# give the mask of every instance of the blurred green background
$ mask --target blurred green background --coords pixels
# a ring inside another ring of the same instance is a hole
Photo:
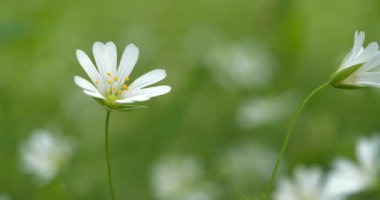
[[[91,48],[94,41],[114,41],[118,48],[119,58],[126,44],[133,43],[140,48],[140,58],[131,76],[132,80],[146,72],[159,67],[167,70],[168,76],[162,83],[173,86],[170,93],[147,102],[149,109],[126,113],[113,113],[111,117],[111,154],[116,194],[119,199],[198,200],[255,198],[260,195],[267,182],[291,115],[304,96],[331,76],[352,46],[354,30],[364,30],[367,35],[366,44],[370,41],[380,41],[380,2],[375,0],[353,1],[253,0],[230,1],[210,0],[176,1],[163,0],[151,1],[144,0],[116,1],[1,0],[0,8],[0,193],[17,200],[72,199],[109,199],[104,155],[103,136],[105,110],[93,100],[83,94],[73,81],[73,75],[86,76],[75,57],[75,49],[82,49],[92,58]],[[281,173],[291,173],[295,165],[321,165],[327,170],[335,157],[342,156],[353,158],[355,141],[361,136],[371,134],[379,129],[380,92],[373,89],[347,91],[329,87],[311,101],[304,112],[289,146]],[[71,139],[75,147],[67,163],[53,180],[43,184],[39,183],[34,175],[23,171],[20,150],[35,130],[42,129]]]

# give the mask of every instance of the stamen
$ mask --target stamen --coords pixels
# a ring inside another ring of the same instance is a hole
[[[97,85],[99,85],[99,80],[96,80],[95,83]]]
[[[129,77],[125,77],[124,80],[127,81],[129,80]]]
[[[116,82],[118,81],[118,77],[115,76],[114,79],[115,83]]]
[[[111,77],[113,75],[109,72],[107,72],[107,76]]]
[[[122,90],[118,90],[117,93],[119,96],[122,92]]]
[[[107,80],[107,83],[110,84],[112,83],[112,80]]]
[[[112,91],[116,91],[116,86],[113,86],[112,89]]]
[[[126,91],[130,88],[125,84],[122,85],[124,86],[122,86],[125,91]]]

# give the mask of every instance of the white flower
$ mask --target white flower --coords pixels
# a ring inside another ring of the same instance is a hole
[[[254,128],[258,127],[262,125],[269,125],[281,120],[285,117],[291,114],[295,105],[296,100],[293,93],[289,92],[277,96],[273,96],[257,98],[251,98],[244,101],[241,105],[237,113],[236,119],[239,126],[246,129]]]
[[[77,59],[92,82],[90,82],[79,76],[75,76],[74,80],[77,85],[82,88],[84,93],[97,99],[109,108],[112,109],[121,104],[145,101],[149,100],[152,97],[162,95],[167,93],[171,90],[171,86],[158,86],[146,88],[148,86],[156,83],[164,79],[167,76],[165,70],[159,69],[153,70],[141,76],[128,86],[127,81],[137,61],[139,52],[138,48],[134,45],[130,44],[126,47],[117,68],[117,50],[115,45],[112,41],[105,44],[96,41],[93,46],[93,52],[97,68],[86,54],[86,53],[81,50],[76,50]]]
[[[304,167],[297,167],[295,171],[295,175],[294,180],[284,179],[280,180],[277,189],[274,194],[273,197],[274,200],[340,200],[340,198],[335,197],[326,190],[324,177],[321,169],[317,167],[306,168]]]
[[[0,196],[0,200],[10,200],[9,196],[5,194],[1,194]]]
[[[67,162],[73,151],[73,146],[71,140],[55,135],[45,130],[36,130],[32,135],[28,141],[22,145],[21,150],[21,166],[23,170],[27,173],[34,175],[40,183],[44,184],[50,181],[56,176],[62,168],[66,166]]]
[[[343,88],[348,88],[375,87],[380,87],[380,72],[374,71],[380,64],[380,53],[379,48],[377,43],[375,42],[370,43],[367,47],[363,47],[365,36],[365,32],[355,32],[355,36],[354,45],[350,52],[347,54],[339,68],[332,78],[331,83],[334,87]]]
[[[167,158],[160,161],[155,164],[152,171],[152,184],[154,192],[155,197],[160,200],[176,200],[180,199],[187,200],[210,200],[215,199],[215,194],[217,189],[215,185],[211,183],[205,182],[202,177],[203,175],[203,171],[199,163],[192,158],[179,158],[175,157],[173,158]]]
[[[264,87],[272,80],[274,72],[274,64],[272,56],[261,46],[255,44],[248,41],[243,43],[236,43],[231,45],[221,46],[217,46],[211,49],[206,55],[206,63],[216,80],[224,87],[233,91],[237,89],[243,89],[260,88]]]
[[[255,142],[243,142],[245,143],[240,143],[228,149],[220,158],[218,163],[218,167],[222,175],[229,179],[234,184],[241,186],[247,186],[251,191],[252,187],[252,182],[260,182],[269,178],[271,174],[268,170],[274,165],[276,158],[276,153],[272,151],[265,146]],[[253,181],[252,177],[256,177]],[[261,162],[256,162],[259,160]]]
[[[358,141],[356,148],[356,156],[359,163],[355,163],[349,160],[341,158],[336,161],[334,165],[334,169],[331,173],[328,180],[327,187],[333,192],[338,193],[342,196],[348,196],[352,194],[356,193],[369,188],[377,183],[379,177],[380,163],[380,135],[376,135],[370,138],[363,138]]]

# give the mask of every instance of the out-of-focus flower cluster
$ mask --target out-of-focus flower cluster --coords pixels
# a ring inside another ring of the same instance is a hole
[[[0,194],[0,200],[10,200],[9,196],[6,194]]]
[[[283,178],[279,180],[277,189],[273,195],[273,200],[333,200],[360,199],[364,199],[359,195],[368,195],[365,199],[378,199],[378,197],[369,196],[371,195],[371,191],[379,187],[380,161],[380,135],[378,134],[371,137],[361,138],[356,145],[356,162],[346,158],[340,158],[336,159],[330,172],[324,174],[322,168],[315,166],[309,168],[302,166],[296,168],[294,174],[294,179]],[[358,195],[361,197],[353,198]]]
[[[152,172],[152,186],[154,191],[154,195],[157,199],[162,200],[175,200],[179,199],[188,200],[210,200],[217,199],[218,193],[218,187],[214,184],[205,180],[204,177],[203,170],[199,163],[194,159],[190,157],[175,157],[171,158],[167,158],[159,161],[154,165]]]
[[[37,130],[33,132],[28,141],[24,142],[21,147],[21,167],[23,171],[35,177],[35,180],[41,184],[46,184],[53,180],[59,173],[59,172],[65,168],[68,163],[69,159],[73,152],[74,147],[72,140],[61,135],[55,134],[47,130]]]

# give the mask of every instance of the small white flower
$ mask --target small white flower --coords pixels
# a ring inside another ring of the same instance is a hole
[[[317,167],[306,168],[304,167],[297,167],[295,171],[295,175],[294,180],[284,179],[279,181],[278,187],[273,196],[273,200],[340,200],[340,198],[333,197],[325,188],[325,184],[323,174],[321,169]]]
[[[379,48],[377,43],[375,42],[370,43],[367,47],[363,47],[365,36],[365,32],[355,32],[354,46],[344,59],[341,65],[337,71],[332,78],[331,83],[334,87],[343,88],[350,88],[373,87],[380,87],[380,71],[373,71],[380,66],[380,53]]]
[[[203,171],[200,165],[197,161],[192,158],[187,157],[179,158],[175,157],[173,158],[167,158],[160,161],[155,164],[152,171],[152,184],[154,192],[155,197],[160,200],[210,200],[215,199],[217,188],[214,184],[203,181]]]
[[[44,184],[49,182],[55,177],[56,177],[61,169],[66,166],[67,162],[73,151],[73,146],[71,140],[54,135],[49,132],[45,130],[36,130],[32,135],[28,141],[22,145],[21,150],[21,166],[23,170],[27,173],[34,175],[40,183]]]
[[[206,55],[206,63],[216,80],[224,87],[233,91],[237,89],[243,89],[260,88],[264,87],[273,79],[274,71],[274,64],[272,56],[262,46],[249,42],[245,42],[243,43],[235,43],[231,45],[221,46],[217,46],[211,49]]]
[[[370,138],[363,138],[358,141],[356,148],[356,156],[359,163],[355,163],[349,160],[341,158],[336,161],[334,165],[334,169],[331,173],[328,179],[327,187],[333,192],[341,194],[341,196],[348,196],[352,194],[356,193],[369,188],[377,183],[379,177],[380,167],[380,135],[376,135]]]
[[[82,88],[84,93],[95,98],[108,107],[108,108],[113,109],[119,105],[136,102],[147,101],[152,97],[162,95],[167,93],[171,90],[171,86],[158,86],[145,88],[148,86],[156,83],[164,79],[167,76],[165,70],[159,69],[153,70],[141,76],[129,85],[127,84],[130,75],[138,59],[139,51],[135,45],[130,44],[126,47],[117,68],[117,50],[115,45],[112,41],[105,44],[96,41],[93,46],[93,52],[97,68],[86,54],[86,53],[81,50],[76,51],[77,58],[82,67],[87,74],[91,81],[90,82],[79,76],[75,76],[74,80],[77,85]]]
[[[256,128],[262,125],[268,125],[281,120],[285,117],[291,114],[295,105],[296,100],[293,93],[288,92],[277,96],[273,96],[257,98],[251,98],[244,101],[241,105],[237,113],[236,119],[239,126],[246,129]]]
[[[274,165],[276,158],[276,153],[269,149],[264,145],[254,142],[243,142],[245,143],[240,143],[228,149],[220,158],[218,163],[218,167],[222,175],[227,178],[234,184],[241,186],[247,186],[251,191],[253,181],[260,181],[270,178],[270,171],[267,171]],[[256,178],[252,181],[252,177]],[[256,162],[259,160],[261,162]]]
[[[6,194],[1,194],[0,196],[0,200],[10,200],[10,197]]]

